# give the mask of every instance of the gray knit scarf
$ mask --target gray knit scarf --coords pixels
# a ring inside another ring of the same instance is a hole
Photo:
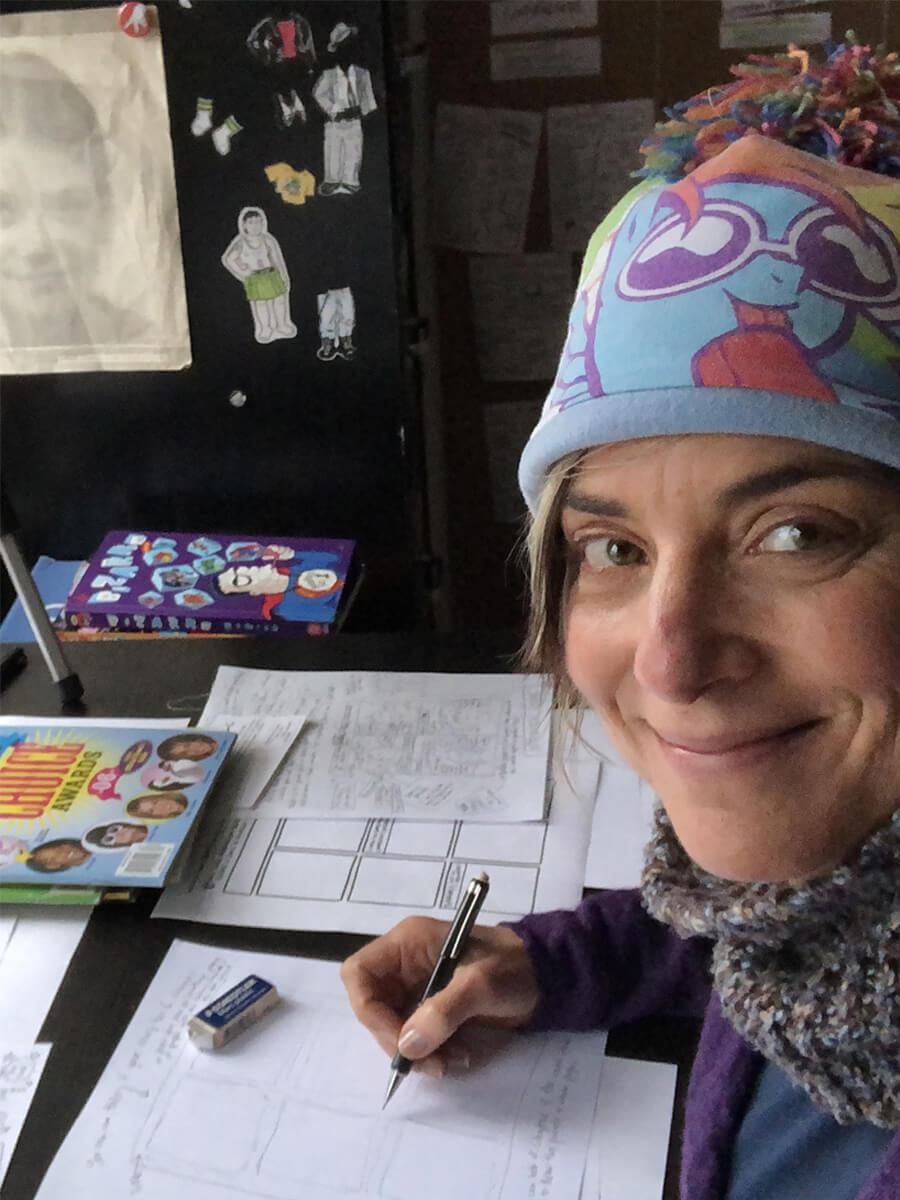
[[[862,845],[853,861],[820,878],[800,884],[730,882],[707,873],[693,863],[682,848],[666,815],[658,808],[654,834],[647,849],[642,884],[643,902],[648,911],[683,937],[701,935],[713,940],[712,981],[725,1015],[741,1037],[804,1089],[816,1106],[829,1112],[841,1125],[864,1120],[884,1128],[900,1127],[900,810]]]

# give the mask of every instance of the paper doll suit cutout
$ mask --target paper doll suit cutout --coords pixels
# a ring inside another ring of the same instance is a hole
[[[324,177],[318,189],[321,196],[356,193],[359,189],[363,146],[362,118],[377,109],[369,71],[358,63],[358,30],[340,21],[332,30],[328,45],[333,63],[322,72],[313,87],[313,98],[325,116],[324,139]]]
[[[297,337],[297,328],[291,319],[289,304],[291,282],[280,246],[276,238],[268,232],[266,215],[260,207],[247,206],[240,211],[237,221],[238,232],[222,256],[222,264],[231,275],[242,283],[251,311],[255,340],[262,345],[277,340]]]

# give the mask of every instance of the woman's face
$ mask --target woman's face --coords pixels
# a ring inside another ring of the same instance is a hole
[[[821,873],[838,864],[900,805],[900,491],[864,460],[787,439],[696,435],[650,439],[599,448],[583,458],[562,515],[573,578],[566,611],[565,652],[570,678],[607,725],[615,743],[660,797],[686,850],[701,867],[722,877],[741,880],[789,880]]]

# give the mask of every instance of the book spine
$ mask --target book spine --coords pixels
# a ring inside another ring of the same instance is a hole
[[[186,634],[225,633],[236,635],[324,636],[330,632],[331,623],[264,620],[260,619],[238,620],[212,616],[205,618],[198,615],[124,614],[90,612],[68,613],[64,614],[64,627],[79,630],[112,630],[124,633],[177,633]]]

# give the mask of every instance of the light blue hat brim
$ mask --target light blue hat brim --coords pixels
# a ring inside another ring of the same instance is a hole
[[[519,465],[519,484],[530,510],[534,513],[550,467],[568,452],[643,438],[683,434],[736,434],[792,438],[868,458],[900,470],[900,406],[838,384],[835,388],[839,403],[797,397],[773,391],[738,388],[665,388],[590,398],[575,403],[538,424],[524,450]],[[895,415],[879,412],[879,406],[892,409]]]

